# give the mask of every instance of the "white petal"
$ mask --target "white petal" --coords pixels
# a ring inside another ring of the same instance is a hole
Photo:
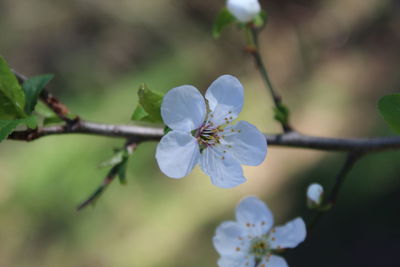
[[[239,203],[236,209],[236,220],[247,228],[249,233],[255,236],[260,236],[267,233],[271,228],[273,224],[273,216],[266,204],[256,197],[251,196],[244,199]]]
[[[220,152],[213,148],[207,148],[203,150],[201,155],[200,162],[201,169],[208,175],[210,176],[213,184],[219,187],[224,188],[231,188],[243,183],[247,180],[244,178],[242,168],[239,162],[231,156],[225,153]]]
[[[288,267],[288,265],[285,259],[279,256],[272,255],[268,257],[263,259],[258,265],[257,267]]]
[[[236,158],[242,164],[255,166],[260,164],[264,161],[267,151],[267,146],[266,137],[253,125],[245,121],[240,121],[235,125],[227,131],[234,131],[234,134],[230,135],[227,135],[224,139],[225,142],[231,146],[228,148],[228,152]]]
[[[162,172],[166,175],[172,178],[181,178],[189,174],[194,167],[197,163],[199,159],[200,155],[199,148],[197,141],[194,137],[189,134],[176,131],[172,131],[163,137],[157,147],[156,152],[156,158],[159,166]]]
[[[195,87],[188,85],[184,85],[172,89],[164,96],[161,108],[161,114],[164,121],[171,129],[180,131],[189,132],[200,127],[204,121],[206,113],[206,106],[204,98]]]
[[[320,184],[314,183],[310,185],[307,190],[307,198],[311,203],[309,204],[319,205],[321,204],[323,197],[323,192],[324,192],[323,188]]]
[[[243,22],[248,22],[252,20],[261,10],[260,4],[259,4],[258,0],[228,0],[227,5],[228,10],[240,21]]]
[[[221,267],[254,267],[255,263],[255,259],[254,256],[249,256],[245,258],[237,258],[225,257],[221,257],[218,261],[218,266]]]
[[[241,111],[242,109],[244,97],[243,96],[243,86],[236,77],[229,75],[223,75],[216,79],[208,88],[205,96],[208,101],[208,104],[211,111],[209,118],[214,124],[219,125],[225,124],[226,120],[231,121],[235,119]]]
[[[216,230],[216,234],[213,238],[213,242],[214,246],[218,253],[222,256],[227,256],[231,258],[242,258],[246,256],[249,249],[250,243],[245,237],[246,231],[243,226],[236,222],[231,221],[227,221],[220,224]]]
[[[273,228],[270,233],[269,240],[270,246],[275,249],[288,248],[293,248],[305,240],[306,234],[306,227],[304,222],[302,218],[297,218],[282,226]]]

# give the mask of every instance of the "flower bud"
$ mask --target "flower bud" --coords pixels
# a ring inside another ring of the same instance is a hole
[[[324,189],[323,188],[320,184],[314,183],[310,185],[309,186],[307,190],[307,204],[309,208],[314,208],[318,207],[322,204],[323,198]]]
[[[232,13],[235,18],[241,22],[245,22],[243,23],[249,22],[254,19],[254,18],[261,10],[260,4],[259,4],[258,0],[228,0],[227,2],[227,6],[228,10]]]

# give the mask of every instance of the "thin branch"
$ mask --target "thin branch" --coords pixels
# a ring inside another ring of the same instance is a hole
[[[41,91],[41,93],[39,97],[53,112],[57,114],[57,116],[67,123],[70,124],[74,124],[79,118],[72,119],[67,117],[70,112],[66,105],[65,105],[54,96],[45,88]],[[17,78],[20,84],[23,84],[28,78],[22,74],[14,70],[12,70],[12,71]]]
[[[350,152],[347,157],[343,166],[339,172],[336,177],[335,183],[332,190],[330,194],[323,205],[327,209],[323,209],[317,212],[312,220],[308,226],[308,232],[311,232],[315,227],[318,222],[323,216],[326,213],[332,209],[336,203],[338,198],[339,193],[348,174],[351,170],[357,161],[364,154],[357,152]]]
[[[279,134],[265,134],[269,146],[301,148],[327,151],[362,152],[370,152],[396,149],[400,149],[400,137],[353,138],[335,138],[311,136],[292,131],[287,133]],[[8,138],[12,140],[27,141],[32,141],[45,136],[65,134],[87,134],[111,137],[130,138],[136,138],[140,141],[159,141],[164,133],[162,128],[131,125],[118,125],[97,123],[81,120],[71,126],[67,125],[59,125],[40,128],[34,130],[18,131],[13,132]]]
[[[126,164],[126,162],[121,162],[113,166],[107,174],[102,183],[87,199],[80,204],[78,205],[77,210],[79,211],[91,204],[94,204],[107,188],[115,179],[119,174],[121,166],[120,164]],[[124,148],[127,152],[130,156],[135,150],[138,144],[134,139],[130,139],[132,140],[127,140],[126,145],[125,143]]]
[[[266,67],[261,56],[260,51],[258,37],[259,32],[255,27],[251,26],[249,26],[249,28],[253,44],[252,43],[253,48],[252,46],[248,51],[253,57],[256,65],[261,75],[267,89],[268,89],[273,101],[276,108],[280,109],[282,105],[282,101],[281,98],[276,91],[272,83],[270,78]],[[284,132],[288,132],[292,130],[292,129],[288,123],[281,122],[281,125],[284,131]]]

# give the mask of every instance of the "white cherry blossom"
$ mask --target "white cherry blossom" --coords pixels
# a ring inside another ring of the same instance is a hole
[[[287,248],[293,248],[305,240],[306,234],[306,229],[304,221],[300,218],[296,218],[282,226],[273,227],[274,223],[273,215],[265,203],[255,197],[247,197],[240,202],[236,209],[236,221],[227,221],[222,223],[217,229],[213,241],[214,246],[220,255],[218,262],[218,267],[255,267],[256,262],[258,267],[283,267],[288,266],[285,259],[275,254],[276,251]]]
[[[245,121],[239,121],[236,125],[231,124],[238,116],[242,109],[243,103],[243,87],[236,77],[229,75],[222,75],[209,86],[204,98],[194,86],[185,85],[171,89],[164,97],[161,107],[161,114],[164,122],[172,130],[163,137],[157,147],[156,158],[161,171],[166,175],[172,178],[181,178],[189,174],[197,163],[206,174],[210,176],[213,184],[220,187],[227,188],[236,186],[246,181],[243,175],[241,164],[256,166],[262,163],[267,153],[267,145],[265,136],[253,125]]]
[[[256,15],[260,13],[261,9],[260,5],[258,0],[228,0],[227,3],[227,9],[232,13],[235,18],[241,22],[245,22],[243,23],[249,22],[254,19]]]

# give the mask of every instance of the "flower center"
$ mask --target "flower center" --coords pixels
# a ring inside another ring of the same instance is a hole
[[[222,126],[215,127],[213,123],[211,122],[207,122],[209,123],[204,124],[199,130],[197,134],[197,139],[199,144],[202,149],[204,149],[211,146],[214,146],[221,143],[221,139],[225,137],[224,136],[223,134],[224,130]]]
[[[265,256],[266,256],[270,253],[271,249],[267,241],[268,240],[266,240],[262,238],[255,238],[252,240],[252,244],[251,244],[249,253],[255,256],[257,258],[255,259],[260,259]]]

